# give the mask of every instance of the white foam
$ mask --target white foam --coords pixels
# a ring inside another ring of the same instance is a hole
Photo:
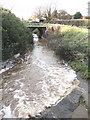
[[[3,74],[1,73],[5,72],[13,67],[15,65],[11,65],[11,66],[4,68],[0,70],[0,74]]]
[[[5,114],[3,118],[14,118],[15,117],[12,112],[10,106],[11,105],[7,106],[4,106],[2,110],[4,113]]]

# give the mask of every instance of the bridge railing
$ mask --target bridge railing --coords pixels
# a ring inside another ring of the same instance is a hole
[[[38,22],[36,23],[24,22],[25,26],[28,27],[47,27],[60,25],[61,24],[56,24],[46,23],[42,23]]]
[[[48,23],[36,23],[24,22],[25,26],[28,27],[34,27],[39,26],[46,27],[50,24]]]
[[[44,25],[46,23],[28,23],[31,25]]]

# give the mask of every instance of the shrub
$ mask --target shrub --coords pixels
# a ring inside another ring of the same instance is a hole
[[[71,61],[75,60],[75,54],[72,52],[75,52],[71,49],[73,48],[71,48],[67,45],[61,45],[63,46],[59,46],[56,50],[56,54],[60,56],[60,58],[64,59],[66,61]]]
[[[8,10],[4,9],[2,9],[2,47],[3,51],[2,52],[3,54],[2,59],[5,60],[11,58],[13,55],[18,53],[18,52],[22,53],[25,52],[25,51],[30,45],[31,44],[33,43],[33,38],[30,32],[24,25],[20,20],[19,18],[18,18]]]
[[[58,24],[56,23],[61,24],[67,25],[78,26],[84,26],[88,27],[88,20],[84,19],[86,20],[82,19],[71,19],[69,20],[63,20],[55,21],[51,21],[51,23],[55,23]]]

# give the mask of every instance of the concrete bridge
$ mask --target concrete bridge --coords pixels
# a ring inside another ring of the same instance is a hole
[[[39,38],[46,37],[45,33],[46,29],[46,27],[38,26],[34,27],[30,26],[28,27],[32,33],[35,29],[38,29],[40,34],[39,34],[38,38],[39,36]]]

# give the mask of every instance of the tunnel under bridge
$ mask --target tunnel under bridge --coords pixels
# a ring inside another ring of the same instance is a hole
[[[39,33],[38,37],[41,38],[45,37],[44,38],[46,37],[45,33],[46,29],[46,27],[28,27],[32,33],[33,33],[35,29],[38,29]]]

